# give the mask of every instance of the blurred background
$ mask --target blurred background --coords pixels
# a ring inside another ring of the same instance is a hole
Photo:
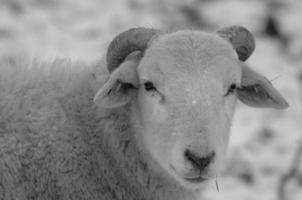
[[[223,172],[218,178],[219,193],[214,180],[209,186],[204,198],[208,200],[302,200],[302,194],[302,59],[302,0],[229,0],[98,0],[0,0],[0,57],[35,59],[52,61],[57,58],[69,58],[75,61],[79,60],[89,62],[93,62],[103,57],[107,46],[112,38],[120,32],[130,28],[139,26],[169,29],[187,28],[214,31],[222,27],[235,24],[247,27],[256,37],[256,51],[248,61],[250,66],[267,77],[289,102],[290,108],[283,111],[249,108],[239,102],[232,129],[232,134],[228,156]]]

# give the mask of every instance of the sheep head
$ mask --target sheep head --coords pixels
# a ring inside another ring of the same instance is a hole
[[[166,172],[167,176],[181,185],[190,188],[199,188],[205,180],[212,179],[219,173],[219,169],[223,162],[229,138],[229,131],[237,97],[247,105],[255,107],[267,107],[283,109],[288,106],[285,100],[266,78],[255,72],[242,63],[253,53],[255,44],[252,34],[245,28],[238,26],[233,26],[222,29],[215,34],[211,34],[198,31],[184,30],[171,33],[163,33],[157,30],[140,28],[129,30],[120,34],[113,40],[108,49],[107,58],[108,69],[111,74],[109,79],[96,95],[94,101],[100,108],[117,108],[130,105],[131,111],[131,120],[138,136],[142,141],[144,147],[162,171]]]

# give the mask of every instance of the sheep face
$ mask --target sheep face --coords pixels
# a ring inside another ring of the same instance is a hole
[[[229,138],[229,131],[237,97],[245,103],[252,106],[283,108],[287,106],[286,102],[265,78],[247,68],[243,67],[230,43],[216,35],[212,35],[196,31],[180,31],[160,36],[153,41],[142,58],[141,53],[134,52],[111,74],[109,79],[96,95],[94,101],[101,108],[115,108],[130,105],[131,111],[132,124],[136,131],[136,139],[142,141],[144,148],[158,165],[160,170],[165,172],[168,176],[183,186],[189,188],[198,188],[207,180],[213,179],[219,173],[219,169],[223,162]]]
[[[235,87],[240,85],[241,75],[241,69],[239,65],[237,56],[227,42],[215,36],[188,31],[184,31],[160,37],[153,43],[146,53],[138,68],[138,74],[140,85],[138,93],[138,106],[140,115],[135,120],[141,127],[143,141],[153,156],[164,169],[184,186],[196,187],[205,180],[215,177],[222,163],[228,142],[230,125],[236,100]]]

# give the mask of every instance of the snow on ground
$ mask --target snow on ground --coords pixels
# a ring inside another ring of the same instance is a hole
[[[140,26],[162,28],[175,28],[179,27],[196,28],[201,28],[213,31],[220,27],[235,24],[240,24],[250,29],[256,36],[257,47],[255,52],[248,62],[250,66],[270,79],[273,83],[287,99],[291,107],[283,111],[250,108],[240,103],[234,118],[230,148],[226,165],[218,180],[220,192],[216,191],[215,181],[210,184],[205,196],[207,200],[233,199],[248,200],[270,200],[277,199],[277,189],[280,178],[289,168],[301,137],[302,101],[302,36],[302,28],[301,24],[302,14],[302,2],[298,0],[279,1],[269,0],[264,1],[258,0],[251,1],[243,0],[218,1],[202,0],[140,0],[21,0],[0,0],[0,57],[6,56],[10,57],[19,56],[31,59],[37,58],[51,60],[58,57],[92,62],[103,57],[106,47],[114,35],[129,28]],[[273,15],[276,19],[280,26],[281,39],[269,37],[263,33],[268,15]],[[302,163],[301,163],[299,180],[292,182],[288,188],[289,200],[294,200],[302,199]]]
[[[103,0],[89,0],[85,1],[77,0],[66,0],[62,1],[56,0],[0,0],[0,55],[25,55],[34,58],[38,57],[48,59],[59,57],[69,57],[73,59],[90,60],[101,57],[110,39],[119,32],[133,26],[158,26],[159,24],[147,11],[138,4],[138,8],[134,11],[135,7],[131,6],[130,1],[116,0],[111,1]]]

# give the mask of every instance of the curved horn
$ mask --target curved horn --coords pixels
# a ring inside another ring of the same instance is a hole
[[[137,50],[142,51],[143,51],[147,48],[148,44],[152,37],[158,33],[159,33],[159,30],[154,29],[140,28],[133,28],[128,30],[121,33],[114,38],[110,44],[107,51],[107,67],[110,73],[118,67],[130,53]]]
[[[249,57],[253,52],[255,48],[255,41],[253,36],[250,32],[250,31],[245,28],[241,26],[231,26],[219,30],[217,31],[218,35],[224,38],[230,42],[236,51],[238,55],[240,60],[243,61],[247,60]]]

